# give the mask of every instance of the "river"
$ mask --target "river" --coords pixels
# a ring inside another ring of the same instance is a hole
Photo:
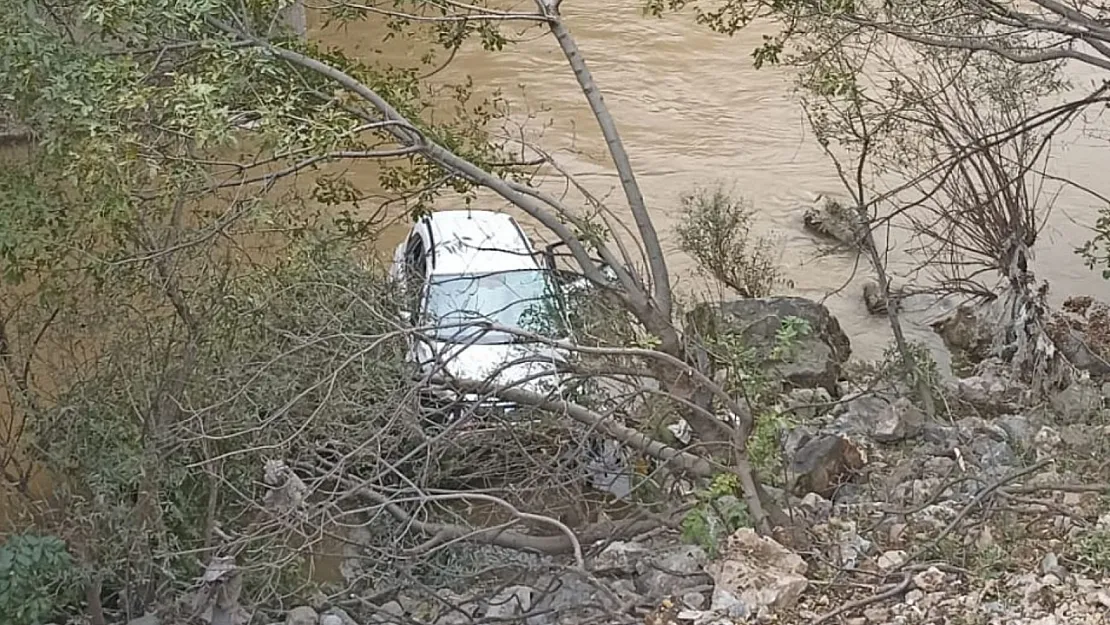
[[[705,288],[690,259],[676,249],[673,231],[680,196],[695,187],[722,184],[750,200],[757,211],[757,231],[775,237],[782,267],[794,287],[783,291],[826,301],[852,339],[854,356],[877,359],[890,341],[886,319],[866,314],[859,292],[870,271],[852,256],[822,254],[819,242],[800,229],[802,210],[816,193],[839,194],[842,188],[832,165],[814,141],[785,69],[753,67],[751,53],[767,31],[752,27],[731,38],[710,32],[686,15],[671,15],[661,19],[644,17],[640,0],[566,0],[561,8],[619,126],[653,217],[666,245],[677,290],[688,294]],[[611,208],[623,212],[623,199],[597,126],[556,42],[544,32],[534,28],[502,52],[492,53],[468,45],[442,75],[447,80],[470,75],[485,94],[498,89],[512,105],[514,122],[525,124],[527,138],[539,144],[597,195],[608,196]],[[1096,273],[1086,269],[1072,250],[1089,237],[1089,228],[1097,215],[1098,201],[1065,188],[1060,194],[1037,248],[1037,274],[1050,282],[1056,303],[1071,294],[1107,295],[1107,283]],[[1106,142],[1077,128],[1059,141],[1053,156],[1052,170],[1108,194],[1110,181],[1105,175]],[[361,23],[327,32],[311,19],[309,35],[369,60],[383,49],[391,58],[417,58],[419,47],[398,51],[396,41],[382,44],[380,31]],[[935,343],[935,335],[923,323],[912,323],[910,337]],[[363,185],[373,186],[374,169],[355,165],[354,175]],[[405,234],[400,224],[388,232],[383,246],[389,248]],[[551,179],[552,189],[561,189],[560,181]],[[490,207],[505,207],[498,198]]]

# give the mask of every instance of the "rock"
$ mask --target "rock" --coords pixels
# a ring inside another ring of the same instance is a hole
[[[865,609],[863,613],[866,622],[876,624],[884,624],[888,622],[889,616],[889,611],[887,608],[880,606],[873,606]]]
[[[802,216],[804,228],[820,237],[836,241],[852,249],[862,249],[866,244],[866,228],[860,215],[853,209],[850,201],[841,201],[819,195],[811,205],[805,208]]]
[[[298,606],[290,610],[286,616],[286,625],[317,625],[319,621],[319,617],[317,613],[313,608],[306,606]]]
[[[876,281],[871,280],[865,283],[862,290],[862,294],[865,307],[870,314],[877,315],[888,315],[889,307],[888,299],[884,297],[880,284]],[[906,297],[905,289],[891,285],[890,290],[890,299],[896,307],[896,310],[901,308],[902,300]]]
[[[1092,603],[1096,603],[1107,609],[1110,609],[1110,593],[1101,590],[1094,594],[1093,592]]]
[[[1026,450],[1030,448],[1032,444],[1034,433],[1033,427],[1027,417],[1020,415],[1004,415],[998,419],[998,423],[1006,433],[1010,443],[1016,450]]]
[[[1017,412],[1029,391],[1027,387],[1015,378],[1008,365],[996,358],[991,358],[977,364],[973,376],[960,379],[950,384],[949,390],[959,399],[980,408],[997,413]]]
[[[793,607],[808,585],[805,575],[807,566],[802,558],[770,538],[760,536],[752,529],[742,528],[727,538],[718,559],[706,566],[706,570],[713,579],[716,588],[728,593],[743,602],[748,609],[755,611],[766,609],[772,612]]]
[[[1050,457],[1056,454],[1059,450],[1063,443],[1062,437],[1056,429],[1049,426],[1042,426],[1034,437],[1033,442],[1033,447],[1039,459]]]
[[[610,593],[605,592],[596,585],[585,580],[580,574],[570,571],[565,574],[552,578],[541,579],[533,586],[539,590],[539,597],[533,597],[532,615],[526,619],[527,625],[549,625],[557,622],[574,623],[594,620],[619,608]]]
[[[908,556],[904,550],[889,550],[880,555],[877,561],[877,565],[881,571],[889,571],[897,568],[901,566],[905,563]]]
[[[811,492],[816,493],[827,499],[832,496],[840,482],[853,472],[863,467],[866,461],[859,448],[846,437],[839,435],[823,435],[810,440],[801,447],[791,460],[788,472],[791,484],[791,492],[799,496]]]
[[[941,338],[945,345],[951,352],[963,354],[972,361],[981,361],[988,357],[992,340],[991,331],[989,326],[973,306],[963,304],[939,320],[930,325]]]
[[[1052,397],[1050,402],[1054,411],[1065,420],[1071,422],[1085,419],[1099,410],[1102,404],[1102,397],[1100,389],[1089,380],[1080,379],[1072,382],[1069,386]]]
[[[709,584],[710,580],[703,568],[708,561],[708,556],[700,547],[689,545],[677,545],[665,549],[637,563],[636,587],[639,592],[654,599],[677,595],[688,589]]]
[[[127,621],[127,625],[161,625],[161,621],[157,614],[152,613],[148,613],[141,616]]]
[[[1102,381],[1110,375],[1110,310],[1105,303],[1099,302],[1088,296],[1069,297],[1063,304],[1062,309],[1051,316],[1046,329],[1053,342],[1070,364],[1079,370],[1088,373],[1094,380]]]
[[[932,592],[937,591],[943,588],[945,584],[945,574],[936,567],[931,567],[915,575],[913,579],[914,585],[919,589],[925,592]]]
[[[511,619],[527,613],[531,610],[534,590],[527,586],[517,585],[506,587],[489,600],[485,613],[486,619]]]
[[[706,605],[706,598],[704,594],[700,592],[688,592],[683,594],[681,599],[683,604],[688,607],[695,610],[702,610]]]
[[[862,560],[866,558],[873,548],[873,544],[859,535],[855,522],[836,519],[831,519],[827,525],[832,541],[835,545],[833,560],[837,565],[847,570],[854,570]]]
[[[795,388],[788,393],[784,403],[785,409],[790,411],[798,420],[806,421],[816,418],[828,410],[833,401],[828,391],[823,388]]]
[[[377,625],[396,625],[405,621],[405,608],[398,602],[392,601],[383,604],[377,608],[377,612],[372,616],[370,623]]]
[[[831,514],[832,508],[832,502],[822,497],[814,492],[808,492],[801,500],[798,505],[799,509],[808,517],[814,521],[826,519]]]
[[[879,283],[874,281],[869,281],[864,284],[862,292],[866,310],[870,313],[876,315],[884,315],[888,314],[888,304]]]
[[[697,306],[687,317],[687,327],[708,336],[718,336],[726,331],[738,333],[747,347],[752,349],[759,362],[755,365],[775,370],[790,388],[824,388],[833,397],[839,397],[840,391],[838,383],[842,366],[851,355],[850,341],[835,318],[823,304],[800,297],[772,297],[727,301],[718,305],[704,304]],[[787,349],[782,349],[777,338],[787,318],[797,318],[807,322],[809,332],[794,339]]]
[[[918,589],[913,589],[908,592],[905,596],[905,601],[907,604],[914,605],[920,603],[923,598],[925,597],[925,593]]]
[[[649,553],[648,547],[640,543],[621,541],[616,541],[607,546],[603,551],[596,556],[593,563],[593,570],[598,573],[619,572],[630,574],[635,572],[637,563]]]
[[[717,586],[714,590],[710,609],[713,613],[725,616],[729,618],[742,620],[747,619],[751,612],[750,607],[742,600],[730,592]]]
[[[979,436],[973,440],[969,447],[970,451],[975,457],[978,464],[984,471],[992,475],[1003,473],[1010,467],[1014,466],[1017,462],[1017,457],[1013,450],[1007,442],[994,440],[985,436]]]
[[[1051,575],[1061,581],[1067,579],[1068,575],[1067,569],[1059,564],[1058,556],[1054,553],[1050,552],[1045,554],[1040,563],[1039,568],[1040,572],[1047,576]]]
[[[888,404],[872,416],[869,435],[877,442],[895,442],[917,436],[922,432],[925,421],[925,414],[907,398],[900,398],[892,404]]]
[[[400,617],[405,614],[405,610],[401,603],[397,601],[390,601],[380,606],[379,611],[384,614]]]
[[[334,607],[329,609],[320,616],[320,625],[359,625],[343,608]]]

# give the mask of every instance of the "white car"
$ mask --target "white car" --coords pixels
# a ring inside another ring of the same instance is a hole
[[[494,383],[542,393],[558,392],[564,378],[558,370],[568,353],[534,337],[490,329],[490,323],[557,340],[568,340],[570,335],[554,274],[540,262],[526,234],[509,214],[485,210],[447,210],[434,212],[419,219],[394,254],[390,276],[402,286],[411,306],[404,314],[417,330],[411,335],[407,358],[426,375]],[[475,394],[440,393],[440,397],[456,404],[479,401]],[[511,407],[509,402],[482,401],[483,406]]]

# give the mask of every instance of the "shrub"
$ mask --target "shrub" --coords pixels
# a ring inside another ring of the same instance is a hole
[[[32,534],[21,534],[9,538],[0,548],[0,625],[39,625],[56,616],[75,600],[79,586],[75,568],[64,541],[54,536],[43,536]]]
[[[720,188],[713,191],[698,190],[682,198],[683,218],[676,230],[681,249],[694,258],[702,269],[744,297],[766,297],[781,280],[781,273],[772,256],[773,247],[769,239],[752,235],[752,222],[753,210],[747,202],[734,198]]]

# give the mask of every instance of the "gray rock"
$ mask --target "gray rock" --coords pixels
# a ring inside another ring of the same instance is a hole
[[[871,437],[878,442],[894,442],[917,436],[922,432],[925,421],[924,413],[905,398],[901,398],[887,406],[876,415],[874,420],[871,424]]]
[[[716,614],[720,614],[732,619],[736,619],[742,621],[748,618],[751,613],[751,608],[740,598],[731,592],[719,586],[714,588],[710,610]]]
[[[731,331],[739,334],[763,366],[778,373],[790,388],[824,388],[833,397],[838,397],[840,392],[838,383],[842,366],[851,355],[850,341],[835,318],[824,305],[804,298],[796,297],[774,297],[727,301],[716,305],[706,304],[698,305],[687,317],[687,326],[697,332],[712,336]],[[776,350],[777,337],[785,319],[792,317],[802,319],[808,323],[811,332],[798,338],[788,350]]]
[[[970,449],[977,459],[979,465],[983,470],[995,475],[1002,473],[1017,463],[1017,457],[1013,450],[1007,442],[995,440],[986,436],[980,436],[971,443]]]
[[[527,625],[549,625],[556,622],[572,623],[589,621],[620,607],[616,604],[611,596],[573,571],[554,578],[545,579],[533,585],[540,596],[537,600],[534,596],[533,615],[526,619]]]
[[[708,565],[706,569],[712,577],[715,585],[715,604],[719,593],[727,593],[743,602],[746,608],[757,612],[764,611],[771,612],[792,608],[809,584],[805,574],[807,566],[804,560],[769,537],[761,537],[748,527],[737,531],[725,541],[718,559]]]
[[[447,589],[441,589],[436,592],[442,602],[439,608],[439,615],[433,622],[437,625],[470,625],[478,617],[482,607],[480,603],[469,597],[459,594]]]
[[[804,228],[820,237],[835,241],[851,249],[862,249],[866,243],[866,226],[850,200],[839,200],[819,195],[812,204],[804,209],[802,219]]]
[[[879,415],[890,406],[890,401],[884,397],[874,394],[860,395],[845,401],[846,408],[843,414],[833,423],[833,428],[838,432],[850,435],[865,436],[870,436],[873,430],[874,423],[879,419]]]
[[[831,405],[832,399],[828,391],[822,388],[811,389],[807,388],[798,388],[790,391],[785,400],[785,407],[797,418],[804,421],[814,419],[827,411]]]
[[[702,610],[706,605],[707,600],[704,594],[700,592],[693,591],[682,594],[682,603],[689,608],[696,610]]]
[[[370,623],[374,625],[396,625],[404,621],[405,609],[401,604],[393,601],[382,604],[377,608],[377,612],[372,615]]]
[[[597,573],[616,572],[631,573],[635,572],[637,563],[649,553],[649,549],[644,545],[640,543],[621,541],[616,541],[608,546],[595,557],[592,569]]]
[[[1088,380],[1079,379],[1075,381],[1062,391],[1055,395],[1050,402],[1053,409],[1057,414],[1067,421],[1078,421],[1086,418],[1098,411],[1102,404],[1102,395],[1100,389]]]
[[[378,609],[381,614],[396,617],[401,617],[405,615],[405,610],[401,603],[397,601],[391,601],[381,605]]]
[[[843,479],[864,465],[864,458],[857,446],[849,438],[838,435],[823,435],[812,439],[805,443],[791,459],[788,469],[791,491],[796,495],[801,496],[811,492],[816,493],[827,499],[831,497]]]
[[[939,590],[944,587],[946,577],[944,573],[935,567],[931,567],[914,575],[913,580],[914,586],[924,592],[933,592]]]
[[[998,424],[1006,433],[1009,441],[1014,448],[1020,450],[1026,450],[1030,448],[1032,444],[1034,433],[1033,427],[1028,417],[1021,415],[1005,415],[998,419]]]
[[[532,607],[534,589],[527,586],[517,585],[502,589],[499,593],[489,600],[484,616],[489,619],[508,619],[520,616],[529,612]]]
[[[930,325],[941,338],[947,348],[954,353],[962,353],[974,361],[982,360],[988,356],[992,340],[991,326],[983,320],[981,314],[972,306],[965,305],[958,307],[939,320]]]
[[[1009,366],[997,359],[991,358],[977,364],[973,376],[956,380],[949,389],[957,398],[980,408],[1004,413],[1018,411],[1029,391],[1027,387],[1015,378]]]
[[[884,625],[889,621],[890,612],[888,608],[881,606],[872,606],[864,610],[864,617],[867,623]]]
[[[637,568],[638,574],[635,580],[637,590],[648,597],[659,599],[669,596],[680,595],[683,591],[708,584],[710,580],[703,568],[708,561],[708,556],[700,547],[689,545],[677,545],[665,549],[638,563]]]
[[[1069,363],[1081,371],[1086,371],[1092,378],[1100,380],[1110,376],[1110,361],[1097,351],[1091,349],[1092,343],[1086,332],[1076,328],[1065,328],[1061,327],[1053,337],[1055,343]]]
[[[286,625],[317,625],[319,621],[319,617],[317,613],[313,608],[306,606],[298,606],[290,610],[286,616]]]
[[[127,625],[161,625],[161,621],[157,614],[149,613],[139,617],[127,621]]]
[[[880,555],[877,561],[877,565],[881,571],[889,571],[900,567],[906,562],[908,555],[904,550],[889,550]]]
[[[343,608],[333,607],[325,611],[320,617],[320,625],[359,625]]]

